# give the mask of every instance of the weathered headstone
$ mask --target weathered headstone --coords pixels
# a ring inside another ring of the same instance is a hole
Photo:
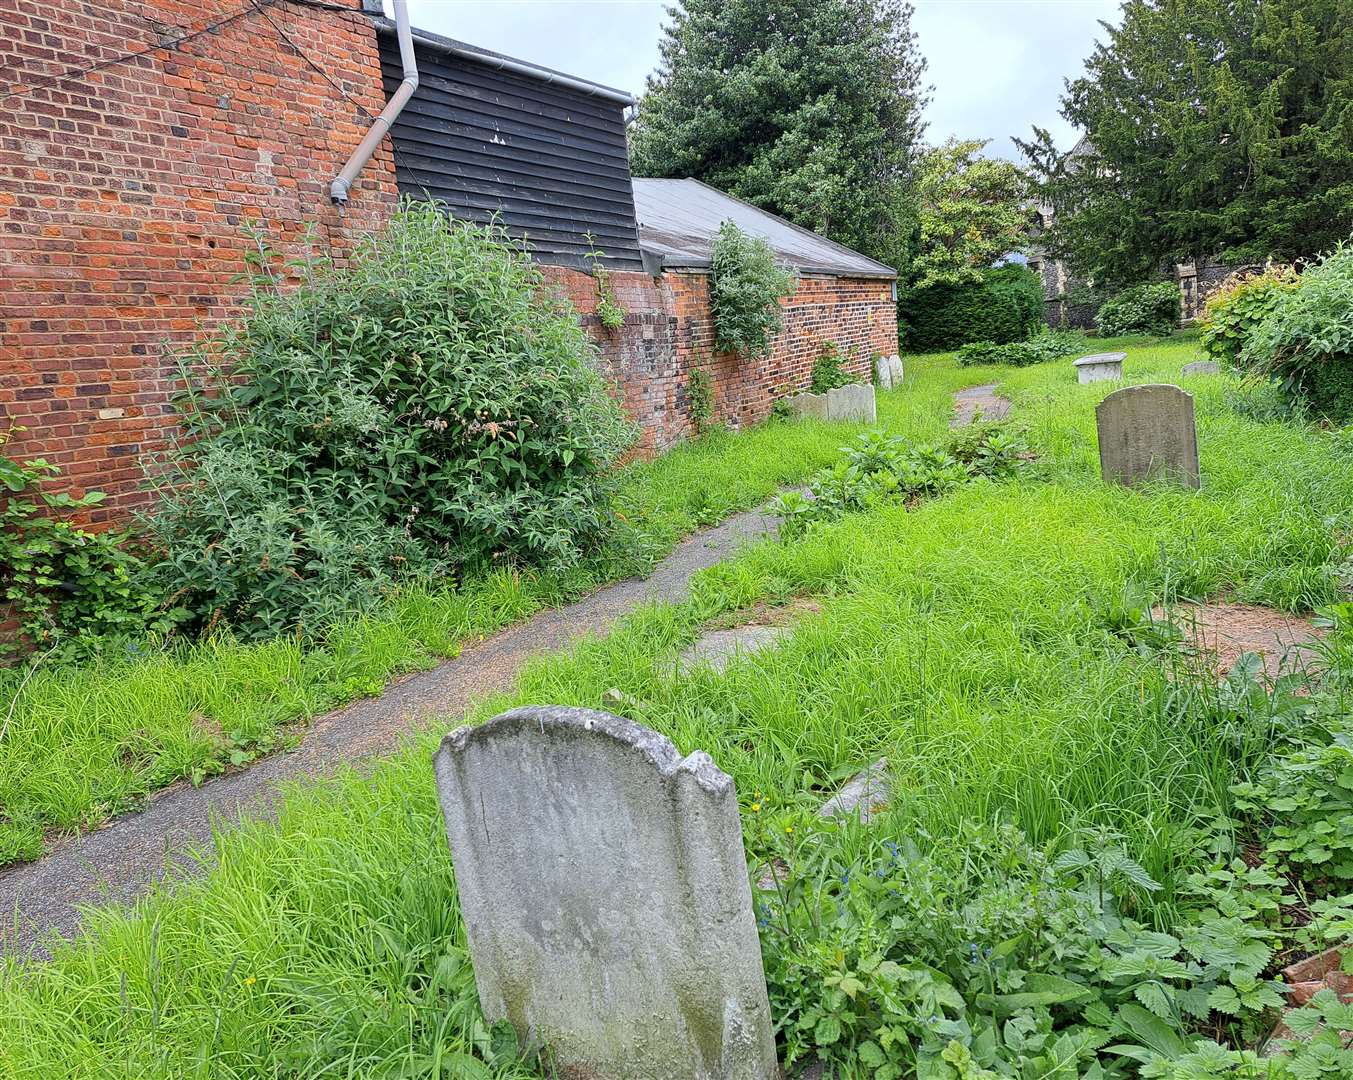
[[[832,389],[823,394],[800,393],[785,399],[798,417],[808,417],[833,421],[864,423],[874,423],[876,419],[876,395],[873,385],[850,384],[843,387]]]
[[[904,377],[902,362],[898,355],[876,357],[874,362],[875,384],[880,389],[887,390],[896,388],[902,385]]]
[[[1197,361],[1184,365],[1182,369],[1182,374],[1186,376],[1197,375],[1220,374],[1220,364],[1216,361]]]
[[[864,423],[874,423],[876,419],[876,395],[874,386],[858,383],[854,383],[827,391],[828,420]]]
[[[775,1046],[733,782],[700,750],[683,758],[668,739],[619,716],[583,709],[549,706],[507,711],[479,727],[458,728],[444,739],[435,759],[437,781],[481,1005],[489,1022],[509,1019],[526,1047],[545,1048],[560,1077],[594,1080],[769,1080],[777,1075]]]
[[[1079,384],[1085,384],[1122,378],[1122,365],[1126,354],[1122,352],[1111,352],[1091,355],[1079,358],[1072,364],[1076,368]]]
[[[1201,485],[1193,397],[1178,387],[1170,384],[1146,384],[1124,388],[1110,394],[1097,406],[1096,413],[1102,476],[1104,480],[1132,486],[1153,479],[1169,479],[1194,489]]]

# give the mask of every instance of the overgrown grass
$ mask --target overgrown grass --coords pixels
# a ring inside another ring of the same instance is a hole
[[[707,749],[746,794],[759,789],[783,801],[826,789],[882,753],[890,759],[901,817],[943,838],[963,819],[1003,817],[1049,845],[1080,824],[1110,825],[1164,887],[1151,912],[1168,923],[1178,878],[1195,856],[1189,830],[1229,806],[1228,784],[1262,746],[1234,746],[1179,706],[1169,680],[1107,628],[1104,615],[1135,583],[1178,596],[1227,592],[1293,609],[1333,599],[1353,495],[1353,469],[1319,433],[1239,419],[1225,405],[1226,379],[1188,381],[1197,398],[1204,491],[1107,489],[1097,478],[1092,405],[1111,387],[1076,387],[1065,364],[1011,371],[956,368],[944,356],[912,360],[915,383],[884,396],[883,421],[903,434],[937,435],[946,424],[952,389],[1000,379],[1045,456],[1038,475],[1015,485],[976,483],[910,512],[887,508],[816,530],[790,546],[768,541],[699,576],[690,602],[639,609],[608,637],[530,665],[514,694],[481,704],[476,719],[517,701],[601,706],[605,690],[617,686],[638,701],[633,718],[670,735],[681,750]],[[478,1066],[461,1054],[487,1058],[430,771],[430,735],[368,769],[293,789],[273,822],[219,832],[207,876],[122,911],[90,912],[82,937],[39,965],[8,964],[0,981],[0,1074],[28,1077],[522,1075],[510,1061]],[[815,595],[822,610],[803,619],[784,646],[736,661],[727,671],[673,675],[669,660],[710,619],[752,603]],[[675,520],[723,491],[699,475],[724,453],[713,443],[645,468],[676,490],[710,493],[662,503]],[[1131,345],[1126,370],[1131,381],[1174,379],[1192,352],[1188,344]],[[767,494],[797,429],[767,429],[726,445],[765,453],[765,491],[747,480],[748,499]],[[796,448],[807,458],[848,434],[837,432]]]
[[[391,679],[456,655],[465,644],[620,577],[644,573],[686,534],[767,500],[780,485],[800,480],[834,456],[844,434],[842,427],[815,423],[763,426],[741,434],[719,432],[623,471],[615,502],[625,524],[616,544],[588,564],[566,573],[500,572],[472,579],[460,588],[406,589],[381,611],[343,623],[317,638],[244,643],[223,635],[199,645],[158,648],[148,644],[83,667],[0,671],[0,864],[39,857],[46,838],[80,831],[136,806],[146,795],[182,778],[195,781],[250,760],[295,738],[300,723],[362,695],[377,694]]]

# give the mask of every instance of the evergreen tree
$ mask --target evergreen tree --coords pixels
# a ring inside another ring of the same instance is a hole
[[[1346,0],[1126,0],[1118,28],[1104,24],[1108,37],[1089,58],[1085,76],[1068,83],[1061,115],[1087,134],[1079,155],[1059,156],[1045,130],[1021,146],[1040,175],[1043,197],[1058,214],[1046,246],[1103,283],[1124,283],[1150,276],[1165,262],[1218,254],[1228,261],[1288,260],[1328,249],[1353,231],[1353,4]]]
[[[694,177],[893,266],[905,269],[916,229],[914,206],[907,183],[921,128],[923,62],[910,25],[911,7],[902,0],[684,0],[668,10],[659,69],[649,80],[632,136],[631,159],[636,176]]]

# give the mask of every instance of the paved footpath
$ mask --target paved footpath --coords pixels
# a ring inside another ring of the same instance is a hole
[[[62,844],[41,860],[0,871],[0,954],[40,957],[46,954],[42,944],[54,930],[68,936],[79,928],[79,906],[129,902],[167,875],[202,873],[203,864],[192,851],[207,851],[213,824],[266,814],[280,782],[323,774],[332,767],[393,749],[406,734],[439,718],[449,729],[473,703],[492,693],[509,690],[527,659],[565,647],[583,635],[605,632],[621,616],[642,602],[683,600],[693,573],[726,559],[741,541],[767,534],[773,527],[772,519],[754,511],[737,515],[715,527],[687,538],[646,579],[625,581],[602,589],[573,604],[544,611],[477,644],[431,670],[405,677],[376,698],[364,699],[313,720],[297,749],[262,759],[243,771],[211,780],[199,787],[179,786],[160,795],[145,810],[113,820],[112,825]]]

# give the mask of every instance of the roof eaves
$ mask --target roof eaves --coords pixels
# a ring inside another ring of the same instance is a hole
[[[414,27],[412,33],[415,41],[439,51],[514,72],[547,83],[565,86],[627,106],[636,104],[635,96],[623,91],[535,64]],[[370,15],[371,20],[379,33],[394,35],[395,23],[382,15]]]
[[[685,178],[714,193],[773,219],[794,231],[810,237],[850,256],[871,263],[878,271],[870,274],[852,274],[847,276],[857,276],[886,277],[895,280],[898,275],[895,269],[813,231],[703,182],[693,177]],[[820,270],[816,272],[834,273],[841,276],[841,269],[827,271]],[[798,267],[805,272],[815,272],[805,267]]]

